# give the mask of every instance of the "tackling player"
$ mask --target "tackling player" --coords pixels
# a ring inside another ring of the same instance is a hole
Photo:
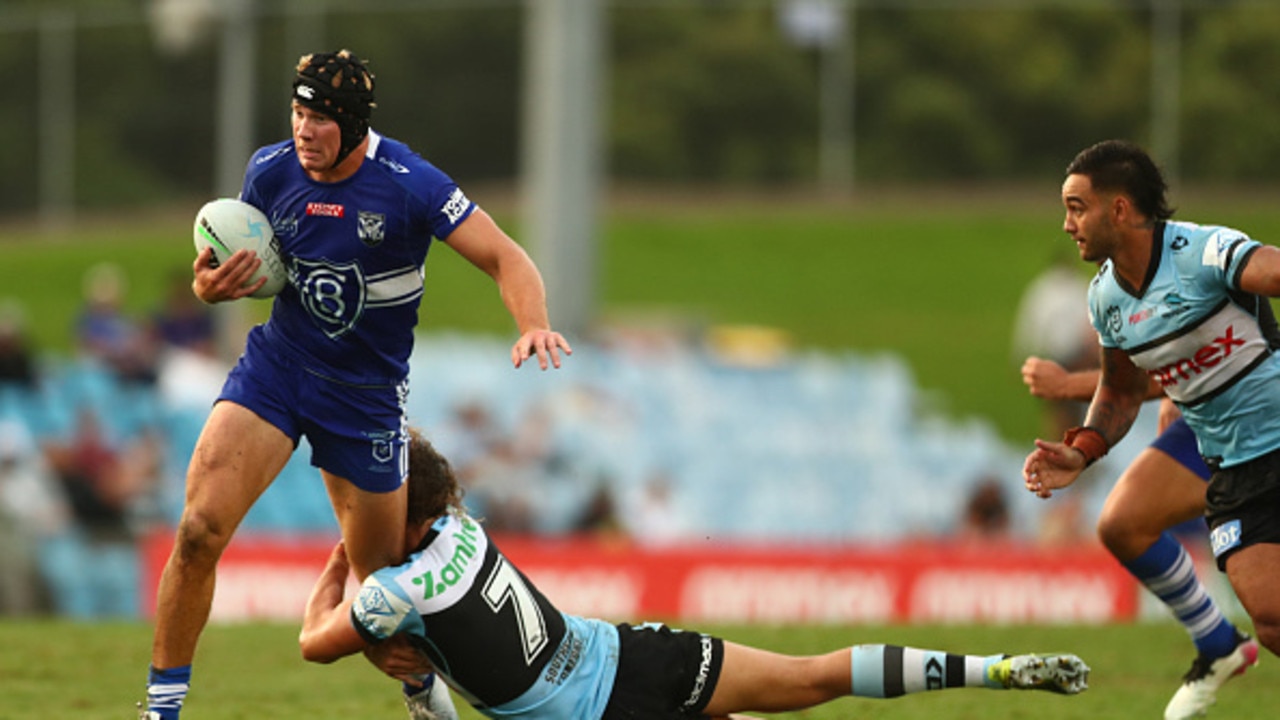
[[[516,720],[725,717],[743,711],[778,712],[801,709],[846,696],[890,698],[923,691],[968,687],[995,689],[1036,689],[1073,695],[1086,689],[1089,669],[1076,655],[969,656],[891,645],[859,645],[816,656],[788,656],[748,647],[696,632],[674,630],[660,625],[618,625],[562,613],[505,557],[461,506],[461,492],[448,462],[416,431],[411,439],[405,559],[368,577],[355,598],[343,599],[349,564],[341,543],[335,548],[307,603],[299,645],[305,659],[325,663],[400,638],[422,653],[415,673],[433,667],[460,695],[486,716]],[[404,667],[384,660],[378,665],[397,678],[409,680]],[[431,717],[410,705],[414,720]]]

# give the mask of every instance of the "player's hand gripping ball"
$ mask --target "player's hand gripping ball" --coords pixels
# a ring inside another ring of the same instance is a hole
[[[250,297],[265,298],[277,295],[287,282],[287,271],[279,250],[279,243],[266,216],[254,206],[236,199],[223,198],[208,202],[197,213],[193,230],[195,249],[199,252],[206,247],[213,247],[215,265],[225,261],[239,249],[253,250],[262,261],[258,270],[246,284],[251,285],[266,276],[268,281]]]

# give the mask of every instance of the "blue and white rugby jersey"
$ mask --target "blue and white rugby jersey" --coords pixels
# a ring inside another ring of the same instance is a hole
[[[406,376],[423,288],[423,265],[433,237],[444,239],[476,208],[449,177],[403,144],[370,131],[365,161],[351,178],[335,183],[320,183],[309,178],[299,164],[291,140],[263,147],[249,161],[240,198],[257,207],[269,217],[289,273],[289,284],[276,296],[269,321],[255,331],[300,357],[304,364],[335,379],[357,384],[394,385]]]
[[[351,609],[352,622],[359,633],[372,643],[403,632],[428,655],[438,672],[475,707],[488,717],[533,720],[564,718],[590,720],[601,717],[611,694],[618,664],[619,640],[617,629],[606,622],[560,613],[490,541],[478,522],[464,515],[446,514],[435,523],[421,546],[403,565],[382,569],[367,577]]]
[[[1273,352],[1280,335],[1268,299],[1239,291],[1239,279],[1250,257],[1261,245],[1235,229],[1172,221],[1156,225],[1150,268],[1141,288],[1127,288],[1116,279],[1111,261],[1103,263],[1089,290],[1090,317],[1104,347],[1124,349],[1136,364],[1161,383],[1166,394],[1177,403],[1197,437],[1201,454],[1226,466],[1239,464],[1280,448],[1280,360]]]

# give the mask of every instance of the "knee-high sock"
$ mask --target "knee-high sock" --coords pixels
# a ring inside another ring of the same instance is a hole
[[[181,708],[188,691],[191,674],[191,666],[187,665],[160,671],[151,666],[148,674],[147,697],[148,710],[158,713],[163,720],[178,720]]]
[[[987,678],[987,667],[1003,659],[1003,655],[986,656],[964,655],[892,645],[868,644],[851,647],[852,683],[852,694],[859,697],[890,698],[917,692],[964,687],[1002,688],[1001,683]]]
[[[1212,658],[1220,657],[1230,653],[1236,646],[1236,629],[1224,616],[1197,576],[1192,558],[1170,532],[1164,532],[1152,546],[1136,559],[1122,563],[1130,573],[1170,609],[1176,619],[1184,626],[1200,653]]]

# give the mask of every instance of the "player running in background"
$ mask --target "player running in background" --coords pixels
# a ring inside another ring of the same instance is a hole
[[[923,691],[969,687],[995,689],[1036,689],[1071,694],[1086,690],[1089,669],[1076,655],[963,655],[891,645],[859,645],[818,656],[786,656],[660,625],[617,625],[560,612],[500,551],[461,506],[461,492],[449,463],[419,434],[412,432],[404,557],[397,565],[379,570],[367,578],[355,598],[343,600],[349,565],[341,543],[335,548],[308,601],[299,643],[305,659],[327,663],[395,638],[420,650],[419,661],[396,665],[389,654],[377,661],[384,671],[403,680],[432,667],[485,716],[524,720],[724,717],[740,711],[777,712],[801,709],[847,696],[890,698]],[[414,720],[428,717],[410,705]]]
[[[1263,245],[1234,229],[1174,221],[1166,199],[1167,186],[1155,163],[1140,147],[1112,139],[1083,150],[1069,165],[1061,194],[1066,211],[1064,229],[1076,243],[1083,261],[1102,264],[1089,292],[1090,315],[1101,342],[1101,376],[1083,427],[1070,430],[1061,442],[1037,440],[1023,467],[1026,488],[1044,498],[1069,484],[1129,431],[1154,377],[1182,413],[1212,474],[1205,501],[1213,554],[1251,618],[1260,642],[1274,653],[1280,653],[1280,523],[1280,369],[1280,357],[1274,353],[1276,335],[1265,309],[1268,297],[1280,296],[1280,248]]]
[[[1123,472],[1108,495],[1098,521],[1098,534],[1105,547],[1139,582],[1165,604],[1190,635],[1198,654],[1165,711],[1165,720],[1181,720],[1203,714],[1215,701],[1217,691],[1225,682],[1257,662],[1257,642],[1237,629],[1223,614],[1198,577],[1191,557],[1172,531],[1177,525],[1204,517],[1205,487],[1212,474],[1199,453],[1194,434],[1156,381],[1151,383],[1147,398],[1161,398],[1160,434]],[[1034,396],[1050,399],[1089,401],[1097,388],[1100,370],[1069,371],[1052,361],[1030,356],[1022,366],[1022,377]]]
[[[228,377],[199,438],[187,474],[185,504],[172,552],[160,578],[145,720],[177,720],[188,689],[195,650],[211,608],[217,562],[243,517],[288,461],[302,436],[306,436],[330,497],[353,569],[360,577],[401,558],[407,465],[405,409],[408,367],[423,289],[423,264],[434,236],[493,278],[520,334],[510,354],[516,368],[535,355],[544,371],[572,349],[549,325],[542,277],[528,255],[446,175],[403,144],[369,130],[374,99],[373,76],[358,57],[346,50],[302,57],[292,84],[292,138],[260,149],[249,160],[240,197],[270,217],[291,282],[275,298],[269,321],[250,330],[244,353]],[[262,261],[244,250],[215,268],[210,250],[204,250],[194,262],[194,293],[207,303],[240,299],[261,285],[244,286]]]

